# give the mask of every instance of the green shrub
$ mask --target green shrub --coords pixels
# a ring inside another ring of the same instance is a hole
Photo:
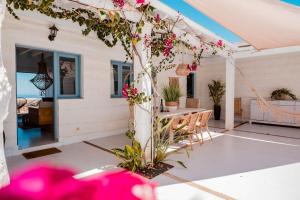
[[[282,89],[278,89],[272,92],[271,95],[271,99],[274,100],[285,100],[287,96],[288,97],[289,97],[293,100],[297,100],[296,96],[288,89],[284,88],[280,88]]]
[[[209,95],[213,101],[215,106],[219,106],[221,103],[222,98],[225,93],[225,84],[223,83],[219,80],[212,80],[212,83],[208,84],[209,91]]]
[[[118,166],[129,170],[134,172],[143,169],[145,166],[144,152],[142,148],[141,149],[141,144],[136,140],[134,138],[135,131],[129,131],[125,134],[132,140],[132,144],[130,145],[125,145],[124,149],[116,148],[112,149],[114,153],[121,161],[118,165]]]
[[[166,102],[177,102],[182,95],[182,93],[180,89],[179,85],[175,84],[171,84],[171,85],[163,87],[163,89],[162,93],[163,97]]]

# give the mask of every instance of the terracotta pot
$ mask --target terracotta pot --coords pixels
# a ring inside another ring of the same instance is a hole
[[[178,102],[166,102],[165,104],[168,111],[174,111],[178,109]]]
[[[168,106],[176,106],[177,107],[178,106],[178,102],[165,102],[165,105]]]

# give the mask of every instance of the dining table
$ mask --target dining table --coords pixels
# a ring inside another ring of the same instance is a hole
[[[174,116],[186,115],[194,113],[206,111],[208,109],[198,108],[180,108],[174,111],[165,112],[161,112],[159,113],[159,117],[162,119],[176,117]]]
[[[199,108],[180,108],[174,111],[164,112],[160,112],[159,115],[160,119],[173,119],[175,117],[187,115],[195,113],[204,112],[202,111],[207,111],[207,109]],[[174,141],[174,137],[173,133],[170,132],[169,135],[169,141],[171,145]]]

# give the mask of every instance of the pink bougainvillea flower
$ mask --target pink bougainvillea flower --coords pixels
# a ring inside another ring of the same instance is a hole
[[[131,94],[132,96],[136,96],[138,92],[137,88],[132,88],[131,90]]]
[[[197,47],[195,46],[194,47],[193,45],[192,50],[194,53],[197,49]]]
[[[97,200],[101,199],[110,200],[156,200],[155,191],[155,185],[147,181],[141,177],[132,173],[123,171],[119,172],[111,172],[98,175],[88,180],[78,180],[73,177],[74,173],[72,170],[58,168],[47,165],[41,165],[28,169],[12,177],[11,184],[5,187],[0,190],[0,199],[3,200]]]
[[[145,34],[144,37],[144,44],[147,48],[151,46],[151,40],[149,35],[147,34]]]
[[[218,48],[219,47],[222,47],[223,45],[223,41],[221,40],[220,39],[217,43]]]
[[[164,46],[163,55],[165,56],[169,56],[171,52],[171,50],[174,46],[176,42],[176,34],[172,34],[172,35],[165,39],[164,42]]]
[[[165,48],[163,51],[163,55],[167,57],[168,56],[169,56],[171,51],[170,50],[169,48]]]
[[[125,84],[122,90],[122,93],[123,97],[128,98],[128,91],[129,85],[127,84]]]
[[[117,7],[122,8],[124,7],[125,3],[125,1],[123,0],[112,0],[114,5]]]
[[[136,0],[136,3],[139,4],[144,4],[145,2],[145,0]]]
[[[173,41],[174,40],[176,39],[176,34],[174,32],[171,37]]]
[[[154,19],[156,23],[160,23],[160,21],[161,19],[159,14],[157,14]]]
[[[99,199],[112,200],[154,200],[156,199],[155,190],[155,184],[149,182],[140,176],[130,172],[121,171],[116,173],[108,173],[104,174],[98,178],[101,182],[100,187],[102,191],[99,191],[101,195]]]
[[[77,184],[77,180],[73,178],[74,172],[70,170],[60,169],[43,165],[31,168],[30,168],[12,177],[11,183],[6,187],[0,190],[0,199],[3,200],[13,199],[16,200],[36,200],[41,199],[45,200],[56,199],[62,199],[63,194],[67,189],[72,187]],[[64,183],[68,183],[69,187]],[[58,188],[64,188],[62,189]]]
[[[197,66],[196,62],[194,62],[189,66],[191,67],[189,67],[191,71],[196,71],[197,70]]]
[[[127,90],[122,89],[122,93],[123,97],[128,98],[128,94]]]

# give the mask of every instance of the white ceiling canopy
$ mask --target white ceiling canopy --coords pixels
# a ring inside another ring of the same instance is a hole
[[[294,46],[300,45],[300,7],[285,3],[279,0],[228,0],[224,1],[216,0],[185,0],[186,2],[234,33],[250,44],[258,50],[276,48]]]

